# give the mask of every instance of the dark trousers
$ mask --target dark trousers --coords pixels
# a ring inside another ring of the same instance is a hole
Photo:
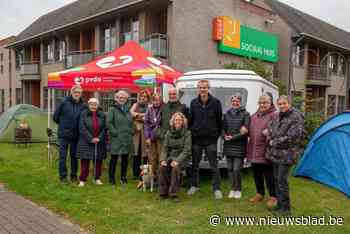
[[[171,161],[166,162],[169,165],[165,166],[160,166],[159,171],[159,186],[160,196],[165,196],[176,197],[180,187],[180,174],[181,170],[180,170],[179,166],[175,167],[171,167],[170,165]]]
[[[90,165],[90,161],[93,161],[91,160],[86,159],[82,159],[80,160],[81,164],[81,169],[80,178],[79,176],[80,181],[84,181],[85,182],[89,174]],[[101,175],[102,167],[102,160],[96,160],[96,164],[93,172],[94,174],[95,180],[99,179]],[[94,162],[93,163],[94,165]]]
[[[283,210],[290,211],[290,198],[288,180],[289,170],[290,166],[285,164],[273,164],[273,174],[275,183],[277,200],[277,206]]]
[[[236,191],[241,191],[242,178],[241,177],[241,171],[243,167],[243,158],[239,157],[231,157],[227,156],[226,159],[227,159],[227,163],[229,179],[231,184],[231,190]]]
[[[70,156],[71,172],[70,177],[74,179],[75,178],[77,178],[78,162],[78,160],[76,156],[77,147],[77,143],[76,141],[68,140],[64,138],[59,138],[59,175],[60,179],[63,179],[67,177],[67,170],[66,161],[68,150],[68,146],[70,150]]]
[[[140,179],[141,181],[140,175],[141,171],[140,166],[143,164],[147,163],[147,158],[142,158],[142,153],[141,144],[140,142],[139,147],[137,154],[134,155],[132,163],[133,172],[133,176]],[[141,138],[140,141],[141,143]]]
[[[109,180],[111,183],[115,183],[115,173],[118,159],[119,155],[111,155],[111,158],[109,166]],[[128,154],[122,154],[121,156],[120,154],[121,160],[121,178],[126,178],[127,173],[128,159]]]
[[[257,193],[263,196],[265,195],[265,182],[267,188],[269,192],[270,197],[276,197],[275,186],[273,174],[273,166],[270,164],[260,164],[252,163],[252,166],[255,184]]]
[[[199,165],[202,158],[202,153],[204,149],[208,158],[211,170],[212,178],[212,183],[213,191],[220,190],[220,175],[218,167],[217,150],[217,144],[213,144],[209,145],[193,145],[192,150],[192,186],[197,187],[199,186]]]

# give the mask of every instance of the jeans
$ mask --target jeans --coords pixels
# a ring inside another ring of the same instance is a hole
[[[192,148],[192,186],[197,187],[199,187],[199,165],[202,158],[202,153],[204,149],[208,158],[211,170],[212,178],[212,185],[213,191],[220,190],[220,173],[218,168],[217,149],[217,144],[203,145],[198,145],[194,144]]]
[[[71,173],[70,177],[73,179],[77,178],[78,162],[78,160],[76,156],[77,146],[77,141],[68,140],[64,138],[59,138],[59,173],[60,179],[65,179],[67,176],[67,170],[66,161],[68,150],[68,146],[70,149],[71,169]]]
[[[115,173],[118,159],[119,155],[111,155],[111,158],[109,166],[109,182],[113,184],[115,183]],[[127,173],[128,161],[128,154],[123,154],[119,157],[121,157],[121,178],[126,178]]]
[[[243,165],[243,158],[237,157],[226,157],[227,159],[227,163],[229,179],[231,183],[231,190],[236,191],[241,191],[242,178],[241,177],[241,172]]]
[[[285,211],[290,211],[290,198],[288,180],[290,165],[284,164],[275,164],[274,162],[273,167],[273,174],[276,188],[277,204],[278,207]]]

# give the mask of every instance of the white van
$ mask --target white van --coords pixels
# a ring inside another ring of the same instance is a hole
[[[242,105],[246,107],[247,111],[251,114],[256,113],[258,106],[258,99],[262,94],[271,93],[275,104],[278,97],[278,87],[258,75],[252,71],[242,70],[219,69],[217,70],[201,70],[185,73],[184,76],[180,77],[175,84],[176,88],[180,91],[182,95],[180,100],[189,107],[191,100],[197,96],[197,82],[202,79],[209,80],[210,84],[210,93],[221,101],[224,114],[231,106],[230,97],[234,94],[240,94],[242,97]],[[224,155],[222,154],[223,150],[223,142],[221,138],[218,143],[219,168],[226,168],[226,161]],[[208,162],[203,152],[204,159],[201,163],[200,168],[210,168]],[[167,91],[170,86],[163,86],[163,97],[167,98]]]

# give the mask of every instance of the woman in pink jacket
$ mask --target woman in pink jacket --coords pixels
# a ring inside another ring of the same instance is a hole
[[[269,95],[262,95],[259,99],[259,107],[257,112],[251,116],[251,119],[248,134],[249,132],[249,142],[247,148],[247,160],[251,162],[253,171],[257,194],[248,201],[255,204],[262,201],[264,197],[265,193],[265,182],[270,196],[267,202],[267,206],[271,208],[275,206],[277,202],[273,177],[273,171],[271,162],[265,158],[265,154],[266,150],[267,142],[268,131],[266,130],[268,122],[275,116],[276,110],[272,102],[272,97]]]

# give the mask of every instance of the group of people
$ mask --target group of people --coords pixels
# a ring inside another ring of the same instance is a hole
[[[212,177],[212,187],[215,199],[222,199],[217,147],[218,139],[222,137],[224,144],[223,152],[226,157],[231,189],[227,198],[242,198],[242,182],[241,173],[245,157],[251,163],[256,187],[256,195],[248,200],[252,203],[262,202],[265,196],[265,182],[269,194],[267,206],[279,213],[289,214],[291,209],[290,204],[288,181],[289,170],[295,161],[302,148],[303,126],[303,115],[291,106],[287,96],[280,96],[277,101],[279,111],[275,108],[271,95],[265,93],[259,99],[257,112],[251,116],[242,104],[242,96],[234,93],[231,98],[231,108],[223,114],[221,102],[209,92],[210,84],[208,80],[200,80],[197,85],[198,96],[193,99],[189,107],[179,101],[179,94],[176,88],[168,89],[168,103],[163,103],[162,95],[155,93],[151,96],[145,89],[139,93],[137,101],[130,109],[129,93],[122,89],[114,94],[114,103],[106,116],[99,106],[99,101],[95,98],[89,99],[87,108],[81,100],[82,90],[80,86],[72,87],[71,94],[59,105],[54,114],[54,120],[58,125],[58,133],[60,149],[59,172],[61,182],[67,182],[66,158],[69,145],[71,160],[71,181],[79,183],[83,187],[89,174],[89,164],[93,160],[95,184],[101,184],[102,161],[106,158],[108,149],[111,156],[108,173],[110,184],[115,185],[116,166],[119,157],[121,162],[120,183],[127,183],[127,173],[129,157],[133,158],[133,177],[138,178],[140,174],[140,166],[147,163],[151,165],[151,172],[158,185],[160,198],[179,201],[178,193],[180,186],[181,173],[186,161],[191,160],[191,186],[187,192],[190,197],[199,191],[199,167],[204,151],[210,166]],[[80,178],[77,177],[78,159],[81,165]]]

